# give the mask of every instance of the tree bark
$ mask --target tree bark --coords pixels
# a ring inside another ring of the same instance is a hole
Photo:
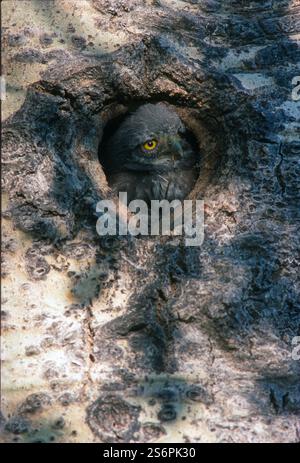
[[[298,442],[300,434],[299,358],[295,354],[300,319],[299,290],[299,103],[292,93],[299,70],[300,1],[193,1],[33,0],[2,2],[4,61],[7,94],[3,107],[3,243],[2,358],[2,441],[33,442]],[[201,160],[200,176],[190,197],[205,200],[205,240],[200,247],[187,247],[181,237],[99,237],[96,232],[96,203],[111,194],[97,156],[106,123],[146,101],[164,101],[178,112],[197,138]]]

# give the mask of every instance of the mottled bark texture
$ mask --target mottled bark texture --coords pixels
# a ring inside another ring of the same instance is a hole
[[[3,177],[5,200],[3,211],[4,273],[3,328],[2,437],[3,441],[118,442],[297,442],[300,437],[299,361],[292,358],[292,339],[299,334],[299,102],[292,100],[292,78],[299,74],[299,0],[236,1],[138,1],[88,0],[63,2],[33,0],[25,3],[29,19],[21,15],[19,2],[3,2],[8,21],[4,36],[8,98],[11,107],[3,128]],[[96,233],[95,203],[110,194],[97,157],[105,124],[140,103],[162,101],[175,107],[197,138],[202,161],[201,172],[192,197],[205,200],[205,240],[201,247],[186,247],[182,238],[100,238]]]

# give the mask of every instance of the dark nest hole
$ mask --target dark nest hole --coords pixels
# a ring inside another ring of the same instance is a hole
[[[226,131],[216,116],[204,113],[196,109],[180,107],[165,101],[160,101],[161,102],[177,113],[186,127],[185,138],[199,157],[195,168],[197,171],[197,181],[192,188],[187,198],[194,198],[202,199],[208,186],[219,178],[223,164],[226,145],[224,142]],[[101,117],[103,121],[103,132],[99,143],[98,154],[99,162],[106,177],[108,185],[111,186],[111,182],[110,175],[106,167],[107,159],[107,154],[102,154],[105,152],[104,148],[109,140],[128,116],[134,112],[142,105],[146,103],[150,103],[157,104],[159,101],[135,101],[126,105],[115,103],[103,110]]]
[[[57,243],[75,236],[83,228],[95,231],[96,215],[95,209],[98,201],[112,196],[107,186],[109,180],[101,164],[101,148],[115,131],[129,113],[133,112],[142,104],[159,102],[158,98],[145,101],[138,99],[128,102],[130,96],[124,100],[116,100],[104,106],[101,111],[89,115],[89,110],[82,113],[78,110],[71,112],[65,111],[65,98],[56,96],[57,89],[42,83],[48,92],[40,92],[40,88],[33,87],[28,93],[26,101],[21,110],[14,116],[12,125],[7,124],[6,135],[6,171],[5,180],[11,200],[12,208],[11,214],[17,226],[39,239],[49,239]],[[199,154],[200,167],[197,181],[189,196],[193,199],[204,199],[208,186],[218,183],[220,174],[225,171],[228,160],[227,148],[232,142],[226,123],[212,111],[181,106],[170,98],[164,98],[162,102],[176,111],[187,128],[189,140]],[[52,179],[39,185],[33,192],[28,183],[28,174],[32,174],[32,164],[41,177]],[[32,128],[30,133],[23,129],[24,118]],[[16,159],[22,168],[17,168]],[[46,158],[42,152],[48,153]]]

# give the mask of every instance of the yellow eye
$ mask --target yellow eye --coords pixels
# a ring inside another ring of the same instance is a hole
[[[144,149],[144,150],[149,151],[153,151],[156,147],[158,143],[157,140],[153,139],[147,141],[142,145]]]

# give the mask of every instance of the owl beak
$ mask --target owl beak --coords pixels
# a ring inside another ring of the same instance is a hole
[[[183,156],[183,152],[181,144],[179,140],[177,139],[173,139],[172,141],[171,139],[172,154],[172,158],[173,162],[182,158]]]

